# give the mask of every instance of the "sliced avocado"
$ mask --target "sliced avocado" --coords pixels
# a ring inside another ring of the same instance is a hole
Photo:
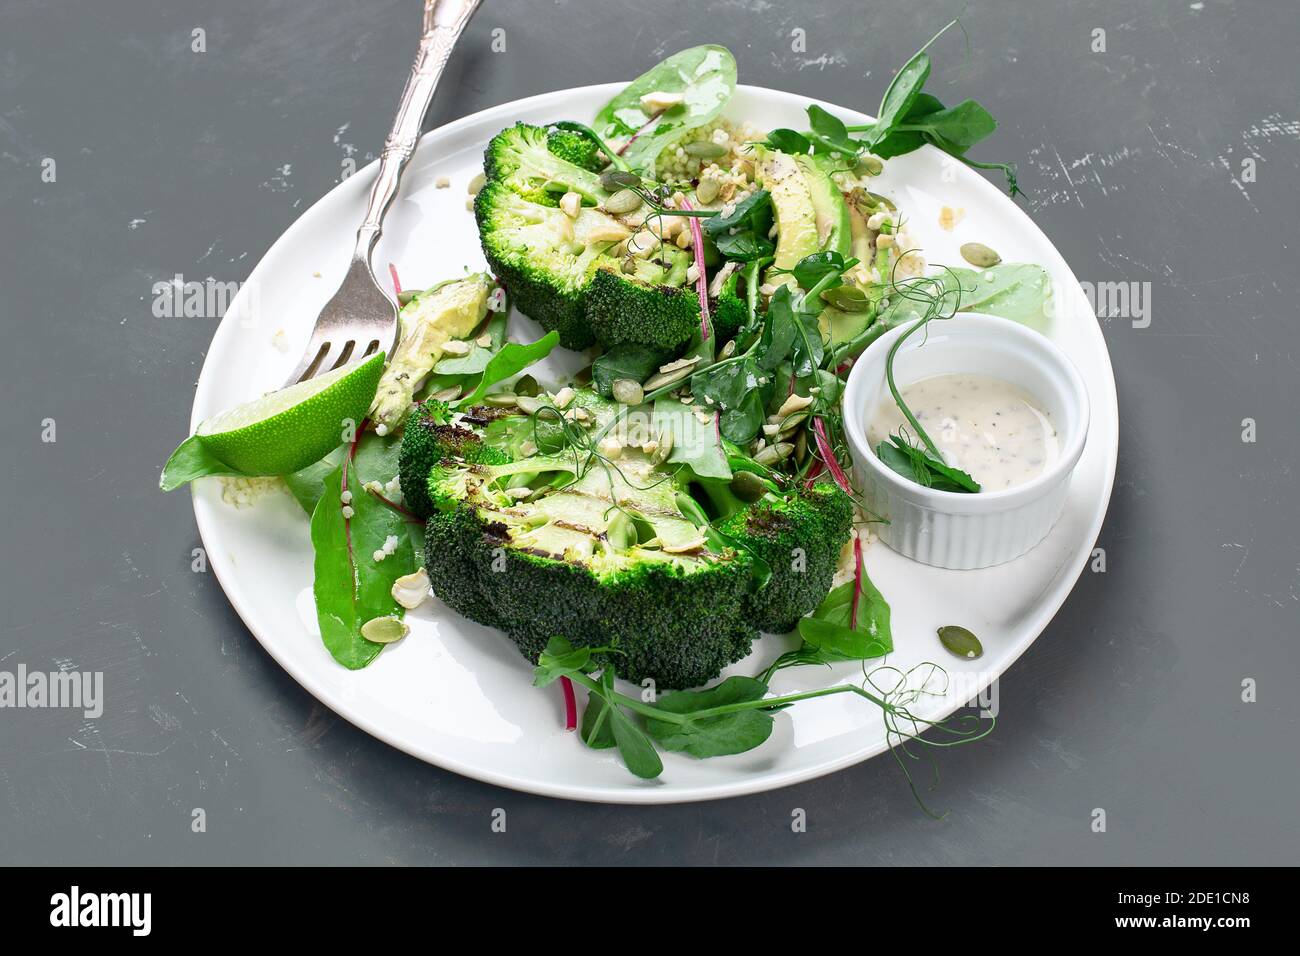
[[[800,155],[794,158],[808,186],[815,217],[818,236],[819,251],[834,251],[847,258],[850,254],[852,246],[852,232],[848,205],[832,179],[810,156]]]
[[[851,244],[850,255],[869,266],[873,256],[873,236],[867,225],[867,219],[856,206],[851,206],[846,203],[850,220]]]
[[[774,265],[776,270],[791,270],[802,259],[820,250],[817,217],[808,181],[796,159],[780,151],[758,148],[756,177],[771,194],[778,233]],[[778,283],[794,283],[793,277],[788,275],[769,276],[768,281]]]
[[[861,334],[876,318],[875,312],[847,312],[828,305],[821,312],[818,320],[822,335],[832,347],[838,347],[851,341]]]

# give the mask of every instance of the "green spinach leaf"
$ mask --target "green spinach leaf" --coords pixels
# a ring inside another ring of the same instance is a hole
[[[612,383],[620,378],[640,382],[646,381],[667,359],[670,353],[639,343],[624,343],[613,347],[595,359],[592,366],[592,378],[595,389],[603,398],[612,399]]]
[[[559,342],[558,332],[552,331],[533,343],[523,344],[508,342],[487,362],[477,387],[469,394],[452,403],[453,408],[468,407],[481,400],[493,386],[546,357]]]
[[[315,554],[313,588],[322,640],[334,659],[351,670],[368,665],[385,646],[362,638],[360,628],[373,618],[404,615],[404,609],[391,597],[393,581],[416,570],[414,553],[403,517],[362,489],[368,480],[387,480],[392,474],[367,470],[392,453],[387,446],[396,446],[396,441],[384,442],[376,436],[362,436],[356,459],[347,466],[347,482],[344,486],[342,462],[324,477],[324,491],[317,503],[311,517],[311,538]],[[372,555],[383,549],[390,535],[398,538],[397,550],[376,562]],[[340,495],[345,490],[351,493],[352,518],[345,519]],[[372,442],[384,447],[367,449],[364,458],[360,449]]]
[[[677,142],[689,131],[710,122],[719,115],[734,93],[737,73],[735,59],[726,48],[715,45],[703,45],[681,51],[667,58],[629,84],[597,113],[592,127],[603,140],[634,138],[621,155],[629,166],[652,177],[656,159],[665,147]],[[641,97],[656,92],[684,95],[683,102],[665,111],[647,128],[653,117],[641,107]]]
[[[242,472],[227,465],[208,450],[199,436],[195,435],[188,438],[177,447],[166,463],[160,478],[159,486],[163,492],[172,490],[198,478],[208,476],[243,476]]]
[[[699,477],[706,478],[730,479],[732,475],[727,456],[722,447],[718,429],[712,416],[706,425],[696,417],[694,408],[674,399],[660,398],[655,402],[652,414],[652,423],[657,432],[669,432],[672,436],[672,446],[667,462],[688,467]]]
[[[1021,263],[1003,263],[987,269],[977,270],[953,268],[941,276],[947,289],[954,290],[960,285],[960,311],[987,313],[1010,319],[1040,331],[1046,331],[1051,318],[1053,289],[1050,276],[1040,265]]]
[[[646,732],[664,749],[673,752],[684,752],[700,758],[737,754],[752,750],[766,741],[772,732],[773,716],[769,710],[751,708],[689,720],[682,723],[647,717]],[[766,683],[749,677],[732,676],[712,688],[695,691],[680,691],[667,694],[655,704],[658,710],[676,714],[686,715],[730,705],[761,700],[768,691]]]

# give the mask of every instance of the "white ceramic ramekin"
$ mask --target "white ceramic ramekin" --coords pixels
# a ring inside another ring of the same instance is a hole
[[[911,324],[894,329],[874,342],[855,363],[847,381],[844,403],[845,428],[865,506],[889,523],[874,526],[881,540],[897,552],[928,565],[963,570],[987,567],[1010,561],[1029,551],[1047,535],[1062,511],[1072,473],[1082,453],[1088,429],[1089,405],[1086,387],[1074,364],[1045,336],[1004,318],[963,312],[952,319],[934,321],[904,342],[895,360],[895,380],[900,389],[919,380],[942,374],[965,373],[996,377],[1017,386],[1032,396],[1058,429],[1059,458],[1042,473],[1024,484],[1000,491],[967,494],[933,490],[907,480],[885,466],[868,445],[867,428],[881,402],[893,403],[884,375],[888,351]]]

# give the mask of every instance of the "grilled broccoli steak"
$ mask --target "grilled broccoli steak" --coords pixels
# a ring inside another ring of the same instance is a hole
[[[474,621],[503,630],[533,661],[551,638],[560,633],[576,645],[617,645],[615,666],[621,676],[636,682],[648,677],[667,688],[695,687],[715,677],[724,666],[746,655],[757,632],[742,616],[752,577],[749,557],[732,549],[711,550],[700,530],[675,507],[676,480],[637,452],[629,451],[614,470],[595,463],[583,470],[580,456],[536,454],[510,462],[485,463],[497,451],[476,433],[468,440],[457,434],[459,456],[440,457],[428,473],[428,495],[434,510],[426,525],[426,563],[433,591],[450,607]],[[519,416],[523,429],[531,433],[531,422]],[[414,467],[415,454],[402,459]]]
[[[605,205],[610,196],[594,169],[598,154],[581,134],[520,124],[498,133],[485,152],[485,184],[475,200],[475,213],[485,256],[520,311],[559,334],[562,346],[578,350],[598,342],[607,346],[632,342],[670,349],[686,343],[700,326],[699,299],[688,273],[693,253],[653,238],[644,227],[654,214],[646,204],[627,212],[609,213]],[[727,338],[741,325],[746,313],[745,303],[737,296],[735,279],[731,276],[709,303],[716,332]],[[572,192],[580,204],[565,209],[559,199]],[[565,159],[588,159],[585,166]]]
[[[746,618],[762,631],[783,634],[795,628],[799,618],[815,609],[829,592],[843,547],[851,532],[854,513],[852,499],[832,483],[821,482],[808,489],[797,489],[783,497],[769,495],[718,524],[719,529],[768,563],[773,575],[764,588],[746,598]]]
[[[785,632],[826,597],[852,521],[852,503],[831,484],[781,487],[765,478],[757,500],[737,498],[728,479],[700,479],[687,466],[660,463],[637,442],[629,442],[612,458],[594,456],[572,429],[594,435],[614,418],[618,406],[585,387],[575,391],[562,413],[548,404],[533,417],[497,407],[450,417],[446,405],[431,400],[416,408],[409,419],[400,454],[401,482],[408,509],[427,517],[425,561],[433,591],[453,610],[479,623],[504,631],[531,661],[558,634],[578,646],[616,646],[610,660],[621,677],[637,682],[650,677],[662,688],[698,687],[747,654],[758,631]],[[684,515],[677,502],[681,491],[694,497],[721,535],[711,535]],[[756,591],[755,557],[772,567],[771,579]],[[762,470],[731,446],[729,458],[736,468]]]
[[[441,460],[450,459],[473,463],[496,464],[505,462],[507,458],[504,453],[483,443],[475,432],[461,425],[448,423],[449,411],[444,403],[431,399],[419,404],[408,420],[399,452],[399,480],[406,508],[420,518],[427,518],[434,510],[429,497],[427,476]]]

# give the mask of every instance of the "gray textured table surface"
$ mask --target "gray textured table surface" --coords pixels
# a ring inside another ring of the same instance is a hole
[[[731,801],[659,809],[581,805],[507,792],[429,767],[378,742],[325,710],[283,673],[242,626],[213,577],[189,569],[197,538],[188,495],[156,492],[157,469],[188,424],[190,394],[217,318],[155,318],[152,285],[171,278],[239,280],[304,208],[334,185],[349,154],[361,162],[381,143],[413,48],[416,2],[83,1],[0,2],[0,295],[5,492],[0,668],[103,670],[107,705],[97,721],[68,710],[0,710],[0,862],[137,863],[787,863],[972,864],[1297,862],[1300,558],[1297,482],[1297,175],[1300,164],[1300,24],[1292,1],[970,3],[970,60],[953,40],[942,49],[937,93],[980,97],[1004,124],[981,158],[1018,158],[1029,211],[1086,283],[1132,283],[1130,313],[1103,322],[1119,385],[1122,431],[1118,481],[1103,534],[1106,573],[1086,573],[1054,623],[1002,681],[1000,727],[988,742],[944,755],[937,804],[952,811],[941,823],[922,817],[887,757],[790,789]],[[627,77],[671,50],[710,39],[731,46],[747,81],[871,109],[894,67],[958,5],[772,2],[658,3],[488,0],[451,64],[429,125],[536,92]],[[791,832],[793,808],[807,811],[807,833]],[[508,811],[506,833],[491,831],[493,808]],[[206,811],[206,833],[191,832],[193,809]],[[506,52],[490,52],[496,27],[505,27]],[[1106,833],[1092,832],[1093,809],[1106,810]],[[792,51],[793,30],[806,30],[806,52]],[[1242,441],[1244,418],[1256,422],[1257,441]]]

